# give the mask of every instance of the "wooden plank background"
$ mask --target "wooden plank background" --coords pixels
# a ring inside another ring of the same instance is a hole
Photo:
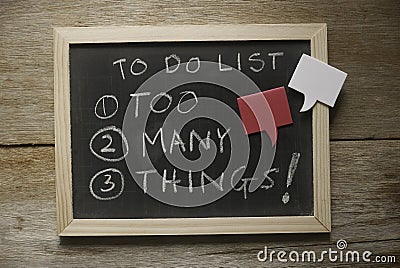
[[[257,261],[257,252],[267,246],[271,250],[314,250],[319,251],[335,248],[337,239],[346,239],[350,250],[370,250],[376,255],[395,255],[400,262],[400,127],[400,74],[400,3],[396,1],[224,1],[161,1],[48,1],[44,0],[28,1],[2,0],[0,6],[0,183],[0,267],[26,266],[35,267],[62,266],[158,266],[247,267],[268,266]],[[332,201],[332,233],[327,235],[316,234],[164,237],[79,238],[60,239],[56,236],[54,168],[52,28],[64,26],[156,25],[182,24],[316,23],[328,23],[329,63],[349,73],[336,107],[331,112],[331,179]],[[275,265],[287,267],[295,264],[274,261]]]

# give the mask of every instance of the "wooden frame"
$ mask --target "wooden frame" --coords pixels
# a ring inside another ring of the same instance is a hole
[[[55,144],[56,178],[57,226],[58,236],[108,236],[131,235],[178,235],[203,234],[280,233],[331,232],[330,199],[330,164],[329,141],[329,111],[327,106],[317,103],[313,109],[313,158],[314,190],[314,216],[258,217],[193,218],[139,219],[74,219],[72,208],[72,177],[71,154],[70,119],[70,85],[69,62],[69,45],[81,43],[157,42],[166,41],[203,41],[266,40],[311,40],[311,56],[327,63],[327,24],[283,24],[281,25],[212,25],[192,26],[188,25],[174,26],[102,27],[54,28],[54,58]]]

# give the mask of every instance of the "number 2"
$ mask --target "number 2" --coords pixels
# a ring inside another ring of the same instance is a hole
[[[110,147],[112,143],[113,139],[112,141],[112,136],[110,134],[106,134],[102,136],[102,139],[109,139],[109,143],[104,147],[101,150],[102,153],[113,153],[117,150],[114,148]]]

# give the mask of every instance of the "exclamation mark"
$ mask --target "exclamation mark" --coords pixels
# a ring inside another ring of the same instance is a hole
[[[300,153],[293,153],[292,156],[289,167],[287,177],[287,182],[286,184],[288,189],[290,185],[291,185],[293,180],[294,174],[296,170],[300,156]],[[285,204],[287,204],[289,202],[290,198],[290,194],[287,192],[286,191],[282,198],[282,202]]]

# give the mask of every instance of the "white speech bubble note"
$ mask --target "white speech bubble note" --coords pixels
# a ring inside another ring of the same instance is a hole
[[[348,74],[331,66],[323,62],[304,54],[303,53],[288,85],[291,88],[304,94],[305,98],[303,106],[299,112],[304,112],[312,108],[317,100],[331,107],[333,107],[339,94],[347,75]]]

